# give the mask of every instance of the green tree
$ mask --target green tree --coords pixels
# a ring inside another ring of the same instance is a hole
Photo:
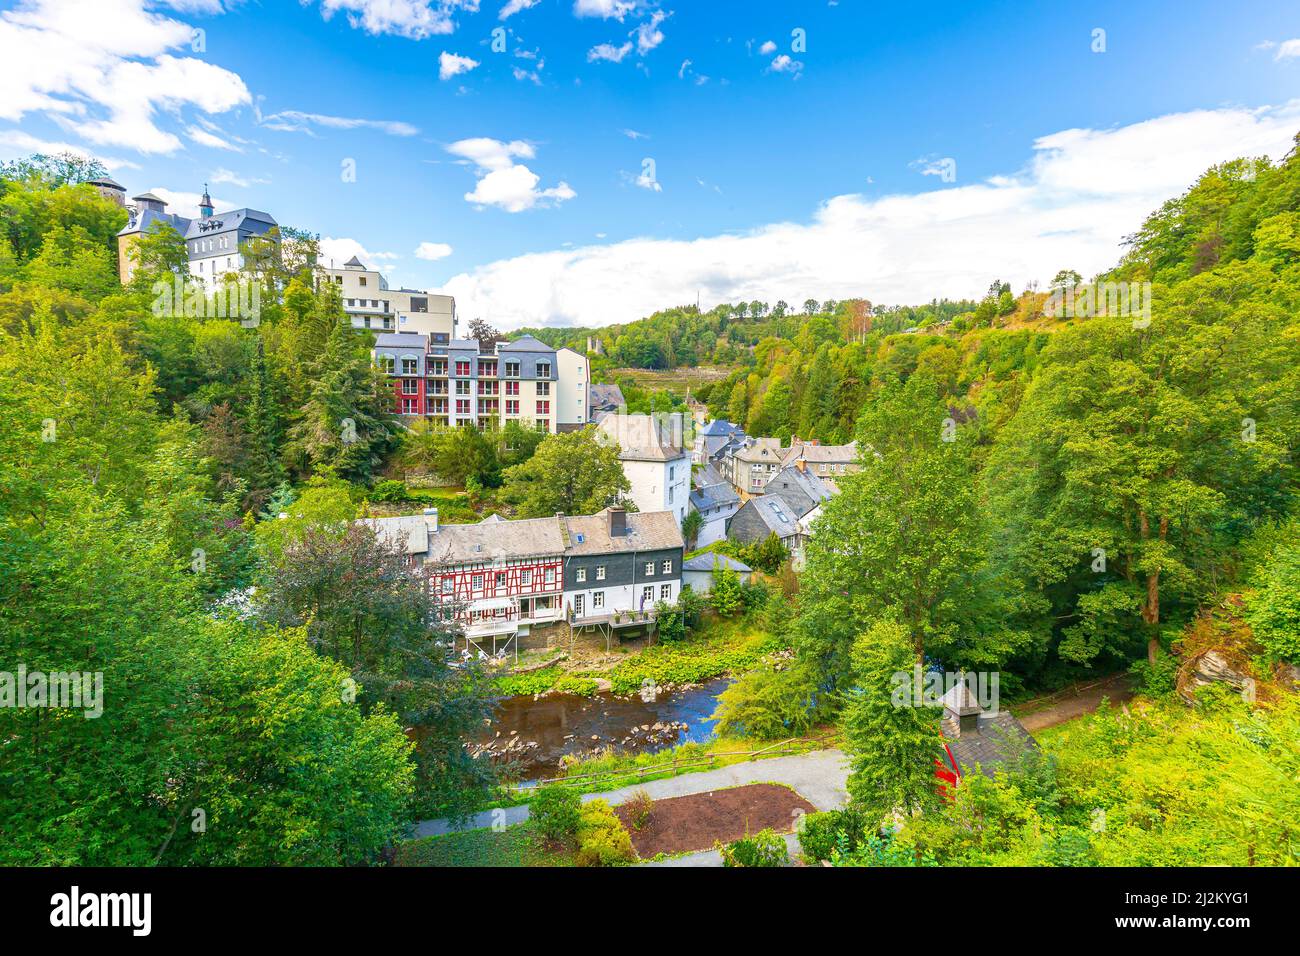
[[[729,567],[725,566],[715,558],[713,570],[713,584],[709,596],[710,602],[717,615],[724,617],[731,617],[743,610],[743,593],[738,573]]]
[[[531,460],[506,470],[503,496],[517,507],[519,517],[542,517],[560,513],[578,515],[595,513],[609,506],[620,504],[631,487],[619,459],[619,448],[598,438],[594,426],[589,426],[581,430],[547,436],[538,446]]]
[[[878,821],[896,810],[905,814],[935,808],[939,801],[934,761],[942,756],[938,709],[898,693],[899,686],[911,686],[914,661],[913,638],[906,626],[884,618],[873,622],[852,648],[853,686],[849,693],[843,716],[845,748],[850,757],[849,793],[852,803]]]

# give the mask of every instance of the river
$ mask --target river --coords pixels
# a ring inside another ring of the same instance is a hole
[[[653,701],[602,694],[589,697],[555,693],[538,698],[523,696],[503,699],[479,744],[492,743],[494,752],[510,763],[511,776],[530,781],[552,775],[565,755],[580,755],[610,748],[617,752],[636,753],[655,752],[686,742],[700,742],[712,738],[712,715],[717,697],[732,681],[721,678],[684,690],[661,694]]]

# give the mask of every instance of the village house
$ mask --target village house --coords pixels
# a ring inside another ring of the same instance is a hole
[[[658,601],[676,604],[681,591],[683,546],[680,528],[670,512],[629,514],[622,508],[610,508],[594,515],[505,520],[496,515],[474,524],[439,525],[437,509],[426,509],[423,515],[360,519],[384,541],[403,550],[412,565],[425,570],[433,595],[448,608],[464,636],[466,648],[496,655],[527,646],[545,646],[560,632],[573,628],[602,632],[608,637],[620,632],[653,630]]]
[[[718,458],[719,468],[727,479],[743,498],[763,493],[767,480],[780,469],[785,452],[777,438],[767,437],[745,437],[738,445],[728,444]]]
[[[615,413],[604,416],[598,424],[598,435],[618,444],[624,472],[631,486],[630,497],[640,512],[669,511],[680,525],[688,510],[691,481],[690,451],[683,446],[683,427],[680,413],[663,416]]]
[[[704,547],[726,537],[726,522],[740,508],[740,497],[728,482],[718,482],[697,488],[690,493],[690,504],[692,509],[700,514],[702,523],[695,542],[696,547]]]
[[[736,572],[741,584],[748,584],[752,575],[752,568],[740,561],[725,555],[706,552],[685,560],[683,567],[683,587],[689,586],[695,594],[704,595],[710,593],[715,582],[715,572],[726,568]]]
[[[813,474],[827,482],[834,492],[838,491],[834,481],[843,475],[857,472],[861,468],[858,458],[858,446],[856,441],[843,445],[823,445],[818,440],[805,441],[793,436],[790,447],[784,452],[781,462],[781,468],[795,467]]]

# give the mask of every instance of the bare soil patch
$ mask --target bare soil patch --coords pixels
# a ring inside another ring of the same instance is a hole
[[[791,832],[798,819],[793,811],[816,812],[815,807],[792,789],[778,784],[753,784],[737,787],[655,801],[650,819],[639,830],[633,827],[631,806],[624,804],[613,809],[629,830],[634,848],[643,860],[661,853],[670,854],[710,849],[719,841],[725,843],[769,828],[779,833]]]

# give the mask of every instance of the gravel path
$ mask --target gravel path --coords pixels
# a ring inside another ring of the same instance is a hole
[[[824,750],[739,763],[708,771],[689,773],[605,792],[581,795],[584,802],[599,798],[614,806],[622,803],[635,791],[643,789],[654,799],[689,795],[753,783],[780,783],[791,787],[821,811],[842,807],[847,801],[846,784],[849,769],[844,754],[837,749]],[[446,819],[425,820],[415,825],[412,836],[416,838],[495,826],[512,826],[528,819],[528,807],[523,805],[486,811],[474,815],[464,824],[455,827]],[[670,861],[665,865],[720,865],[720,856],[717,864]]]

